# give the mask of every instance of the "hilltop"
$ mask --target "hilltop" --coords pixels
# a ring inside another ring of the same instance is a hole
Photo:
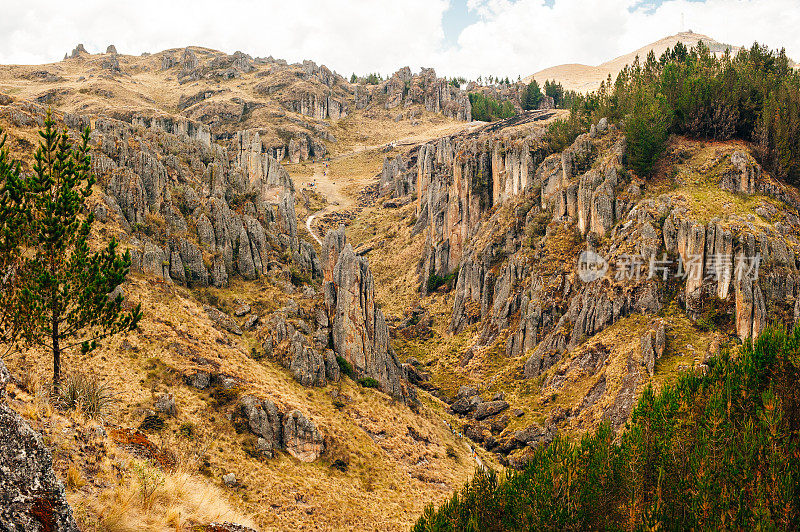
[[[620,56],[596,66],[592,66],[580,64],[567,64],[550,67],[526,77],[524,81],[528,83],[533,79],[542,84],[547,80],[555,80],[561,83],[566,90],[574,90],[580,92],[589,92],[595,90],[610,75],[613,80],[624,67],[633,63],[637,55],[642,62],[652,50],[658,58],[666,50],[674,47],[679,41],[689,48],[695,46],[701,41],[715,54],[721,54],[728,50],[735,54],[739,47],[721,43],[709,36],[689,31],[669,36],[644,46],[632,52]]]

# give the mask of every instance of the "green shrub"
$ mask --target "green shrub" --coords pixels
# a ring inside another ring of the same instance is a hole
[[[351,379],[355,379],[355,373],[352,365],[345,359],[337,354],[336,359],[340,369],[341,373],[351,378]]]
[[[516,111],[512,103],[508,100],[500,102],[492,98],[479,93],[469,93],[468,96],[471,104],[472,114],[472,120],[491,121],[508,118],[512,117],[516,115]]]
[[[669,130],[672,120],[672,111],[664,95],[653,95],[643,88],[635,93],[632,111],[626,118],[624,128],[627,141],[627,160],[630,167],[641,177],[649,176],[655,162],[664,150],[669,136]]]
[[[309,275],[305,272],[302,271],[295,268],[290,269],[291,276],[291,280],[292,284],[299,287],[305,284],[310,284],[311,281]]]
[[[490,470],[477,472],[474,478],[437,509],[429,506],[412,529],[417,532],[468,530],[641,530],[645,529],[696,530],[725,529],[759,530],[792,529],[800,519],[800,395],[800,326],[792,334],[777,328],[767,329],[754,344],[747,342],[738,358],[724,352],[704,373],[685,372],[674,385],[664,385],[658,393],[648,386],[643,392],[624,431],[618,435],[606,424],[575,442],[559,436],[548,446],[535,449],[524,472],[508,470],[502,476]]]
[[[443,286],[447,285],[447,289],[451,290],[457,279],[458,269],[444,276],[440,276],[434,272],[430,274],[427,281],[427,288],[428,292],[433,292]]]
[[[160,432],[165,428],[166,424],[164,420],[160,415],[156,414],[149,414],[145,416],[145,417],[139,427],[139,430],[146,432]]]
[[[379,388],[380,384],[377,380],[371,377],[363,377],[358,380],[358,384],[363,387],[368,388]]]
[[[162,473],[156,468],[145,462],[135,462],[133,465],[133,470],[138,486],[140,496],[142,500],[141,504],[145,508],[150,508],[153,504],[156,491],[165,483],[165,479]]]
[[[178,432],[180,435],[188,440],[194,440],[197,435],[197,429],[195,424],[191,422],[183,422],[179,427]]]

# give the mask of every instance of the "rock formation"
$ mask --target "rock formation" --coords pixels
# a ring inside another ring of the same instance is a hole
[[[298,239],[292,184],[287,172],[264,149],[256,132],[242,131],[233,138],[229,148],[213,142],[207,126],[186,119],[136,115],[128,115],[129,122],[107,118],[97,118],[91,141],[100,148],[93,158],[93,170],[107,187],[103,206],[96,209],[105,219],[112,217],[131,234],[129,245],[132,256],[132,269],[171,281],[200,286],[226,286],[231,275],[237,274],[246,279],[254,279],[269,273],[270,264],[284,253],[313,277],[321,277],[318,259],[311,244]],[[29,104],[15,103],[2,109],[17,120],[37,122],[45,113],[45,109]],[[70,129],[79,129],[88,124],[88,117],[64,115],[62,120]],[[230,204],[243,202],[242,214],[232,209]],[[179,153],[187,163],[181,163],[174,153]]]
[[[641,350],[642,362],[651,377],[654,373],[656,361],[664,355],[666,344],[666,335],[664,323],[661,321],[653,324],[653,327],[645,333],[641,340]]]
[[[565,372],[602,373],[602,362],[609,356],[602,346],[587,341],[630,315],[654,316],[672,300],[702,327],[715,326],[707,320],[730,316],[730,331],[743,339],[758,336],[773,315],[790,325],[800,317],[798,258],[795,251],[800,245],[800,219],[792,208],[800,203],[797,192],[766,175],[752,156],[740,150],[716,153],[709,175],[717,176],[723,191],[770,196],[770,202],[753,197],[754,213],[724,212],[715,216],[700,215],[689,199],[696,191],[689,185],[675,193],[651,192],[646,183],[624,169],[625,138],[604,119],[560,153],[548,154],[541,142],[541,132],[467,134],[442,138],[421,146],[416,154],[417,221],[412,233],[426,232],[420,275],[422,293],[455,275],[450,331],[458,334],[477,323],[474,340],[461,358],[466,365],[475,351],[499,352],[519,362],[522,375],[531,379],[546,375],[542,388],[557,390]],[[627,419],[641,385],[658,371],[656,361],[665,355],[667,330],[663,319],[652,319],[637,332],[619,387],[607,388],[604,374],[594,381],[577,411],[602,403],[603,415],[617,428]],[[506,452],[551,441],[556,422],[534,427],[517,438],[496,438],[489,427],[500,419],[503,402],[483,401],[478,394],[460,394],[449,407],[453,413],[472,419],[464,432],[484,446]],[[387,195],[404,180],[405,163],[400,159],[386,159],[380,185]],[[582,278],[578,260],[584,253],[600,260],[598,277]],[[783,202],[787,209],[775,208],[773,201]]]
[[[51,455],[40,435],[33,430],[28,423],[5,402],[6,386],[9,380],[9,373],[0,359],[0,437],[4,443],[0,447],[0,524],[13,530],[29,532],[54,531],[77,532],[78,528],[66,499],[65,487],[53,472]]]
[[[389,344],[389,333],[383,313],[376,304],[374,297],[373,279],[367,260],[363,257],[356,255],[351,245],[345,241],[344,226],[328,232],[323,243],[322,260],[324,275],[323,287],[326,307],[330,324],[333,349],[336,354],[350,363],[358,375],[375,379],[383,391],[397,398],[409,398],[401,366]]]
[[[319,458],[325,449],[324,437],[312,422],[303,413],[295,409],[283,413],[270,399],[260,400],[251,395],[246,395],[240,399],[234,410],[233,418],[239,427],[245,428],[257,438],[255,448],[267,458],[271,458],[279,450],[284,450],[302,462],[311,462]]]
[[[466,92],[456,87],[444,78],[438,78],[434,70],[430,68],[422,68],[419,74],[413,74],[408,66],[396,71],[388,80],[373,86],[366,85],[363,81],[354,87],[353,100],[356,109],[366,108],[373,102],[382,102],[385,109],[421,105],[426,111],[441,113],[452,119],[467,121],[471,120],[471,105]]]

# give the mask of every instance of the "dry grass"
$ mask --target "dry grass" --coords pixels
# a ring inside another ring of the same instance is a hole
[[[367,254],[372,272],[376,280],[375,285],[376,296],[386,315],[401,316],[404,311],[419,303],[419,278],[416,265],[422,255],[425,238],[424,232],[412,237],[411,232],[415,218],[415,203],[399,209],[386,209],[378,205],[364,210],[359,216],[347,229],[348,240],[355,246],[366,244],[373,246],[373,250]]]
[[[688,212],[693,219],[706,223],[713,219],[728,223],[732,217],[746,218],[755,225],[764,228],[773,227],[770,223],[756,214],[756,209],[765,204],[780,205],[776,200],[760,194],[740,194],[721,189],[720,183],[726,173],[734,171],[730,161],[731,154],[738,150],[749,152],[750,148],[746,142],[736,140],[722,142],[698,141],[679,136],[673,136],[668,143],[666,154],[657,164],[654,178],[647,181],[646,195],[651,198],[666,194],[672,196],[676,205],[682,205],[688,208]],[[770,178],[765,174],[764,179]]]
[[[446,118],[439,114],[424,111],[420,106],[414,106],[409,110],[420,113],[417,118],[395,121],[395,117],[401,113],[407,115],[409,109],[403,108],[389,109],[375,109],[356,111],[336,123],[332,131],[338,142],[328,146],[333,158],[357,150],[376,149],[392,142],[403,144],[421,143],[461,131],[470,126],[462,122]]]
[[[185,471],[161,472],[144,463],[132,462],[129,469],[115,485],[105,492],[95,501],[81,507],[97,516],[97,530],[108,532],[130,532],[142,530],[159,531],[170,531],[181,530],[197,524],[226,521],[253,527],[257,526],[251,517],[236,509],[228,500],[228,495],[207,480]],[[136,468],[144,469],[144,473],[137,475]]]
[[[249,333],[238,339],[215,329],[190,291],[134,276],[125,289],[130,298],[141,302],[145,315],[138,332],[111,340],[89,356],[72,355],[65,360],[65,371],[90,366],[121,399],[107,418],[109,422],[125,427],[137,427],[158,393],[173,392],[178,408],[178,417],[166,419],[166,429],[149,437],[160,447],[176,450],[188,447],[202,452],[210,478],[197,477],[197,466],[172,478],[165,472],[165,483],[148,512],[131,497],[136,485],[122,449],[111,452],[115,457],[101,459],[100,472],[83,473],[88,483],[71,495],[88,523],[104,523],[100,530],[163,529],[167,516],[180,514],[180,520],[208,518],[230,507],[241,508],[236,515],[258,513],[253,519],[258,527],[285,529],[361,529],[394,530],[409,526],[427,503],[441,501],[472,474],[473,467],[464,447],[447,429],[426,401],[418,415],[380,392],[364,389],[349,380],[323,388],[305,388],[296,383],[287,370],[268,361],[256,362],[247,356],[256,339]],[[236,434],[225,414],[230,407],[216,407],[207,393],[196,391],[182,384],[181,375],[198,367],[199,356],[208,360],[222,372],[239,378],[246,393],[270,397],[286,408],[298,408],[307,414],[325,435],[329,452],[317,463],[303,464],[285,454],[264,462],[247,456],[243,447],[245,436]],[[208,289],[208,297],[214,298],[221,308],[229,308],[236,297],[248,300],[254,308],[269,312],[290,297],[267,283],[237,283],[226,290]],[[78,456],[76,442],[58,435],[63,426],[81,426],[93,423],[73,415],[68,422],[54,423],[48,432],[63,450],[55,454],[56,469],[65,475],[70,460]],[[21,408],[40,423],[51,420],[44,408],[37,407],[33,397],[20,393]],[[24,368],[44,377],[48,374],[48,357],[29,351]],[[219,489],[221,475],[232,471],[243,485],[235,490]],[[197,437],[190,442],[181,433],[181,426],[189,422],[197,428]],[[22,358],[17,354],[6,361],[13,372],[20,373]],[[336,471],[329,464],[343,456],[349,465],[346,472]],[[408,426],[429,438],[429,443],[415,441],[409,434]],[[345,405],[338,409],[330,395],[335,392]],[[457,449],[459,460],[447,456],[447,446]],[[114,480],[117,467],[123,468],[122,480]],[[205,501],[193,511],[193,500]],[[201,499],[185,498],[194,493],[202,494]],[[294,294],[302,307],[307,302]],[[198,478],[206,484],[194,485]]]

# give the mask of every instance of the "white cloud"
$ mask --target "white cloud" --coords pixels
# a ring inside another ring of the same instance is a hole
[[[83,43],[90,52],[103,51],[110,42],[122,53],[136,54],[189,45],[201,45],[229,52],[241,50],[255,56],[271,55],[293,61],[313,59],[345,72],[378,70],[387,74],[408,61],[427,57],[441,46],[444,36],[441,26],[442,15],[448,5],[447,0],[412,0],[394,1],[350,0],[345,3],[334,3],[323,0],[243,0],[220,2],[216,0],[148,0],[109,2],[105,0],[84,0],[77,2],[38,0],[11,3],[6,0],[0,25],[0,63],[41,63],[59,60],[78,43]]]
[[[241,50],[255,56],[271,55],[293,61],[312,59],[344,73],[377,71],[387,74],[402,66],[435,66],[440,73],[473,77],[480,74],[523,75],[560,63],[597,64],[679,31],[681,14],[685,13],[686,27],[732,44],[751,44],[755,39],[774,47],[785,46],[789,55],[800,59],[800,14],[796,0],[665,0],[657,9],[638,8],[639,0],[555,0],[550,7],[542,0],[468,0],[469,7],[478,15],[478,21],[462,30],[456,47],[446,48],[441,20],[451,0],[350,0],[334,3],[323,0],[240,0],[222,3],[216,0],[172,1],[161,0],[56,2],[51,0],[6,1],[0,23],[0,63],[41,63],[55,61],[80,41],[91,51],[102,51],[111,42],[123,53],[137,54],[193,44],[229,51]]]
[[[564,63],[581,63],[595,65],[632,51],[661,38],[681,31],[681,13],[685,16],[686,28],[735,45],[749,45],[756,40],[774,47],[785,47],[790,56],[800,59],[800,12],[797,8],[797,0],[666,0],[655,9],[643,7],[640,0],[556,0],[548,7],[543,0],[469,0],[469,6],[479,14],[481,20],[463,30],[458,41],[460,48],[439,54],[437,65],[451,72],[462,72],[474,76],[479,74],[526,75],[547,67]]]

